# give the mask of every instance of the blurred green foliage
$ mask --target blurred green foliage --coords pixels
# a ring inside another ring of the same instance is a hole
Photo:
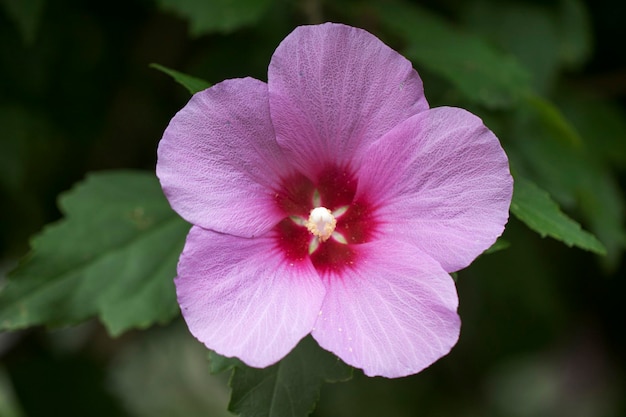
[[[174,322],[166,328],[141,332],[127,330],[169,321],[177,314],[171,279],[187,226],[170,212],[152,173],[119,169],[154,170],[156,144],[168,121],[193,92],[227,78],[250,76],[265,80],[267,65],[275,47],[297,25],[329,20],[366,28],[412,60],[423,79],[430,104],[462,106],[481,116],[502,141],[518,179],[512,217],[503,238],[510,246],[482,257],[457,276],[463,326],[460,342],[449,356],[418,375],[398,380],[369,379],[357,372],[353,381],[324,386],[315,416],[575,416],[599,417],[626,415],[623,310],[625,288],[626,86],[626,56],[618,52],[626,36],[625,5],[616,0],[499,0],[431,1],[285,0],[142,0],[91,3],[74,1],[2,0],[0,6],[0,228],[0,326],[6,331],[29,326],[29,330],[0,333],[0,416],[132,416],[219,415],[225,407],[226,381],[210,376],[203,348]],[[101,321],[50,332],[33,325],[68,326],[98,315]],[[607,256],[599,256],[540,237],[520,221],[542,234]],[[117,170],[93,174],[57,202],[57,196],[92,171]],[[53,220],[31,243],[32,253],[26,257],[29,237]],[[178,87],[163,71],[188,89]],[[238,367],[239,379],[249,371]],[[255,387],[255,373],[247,378]]]

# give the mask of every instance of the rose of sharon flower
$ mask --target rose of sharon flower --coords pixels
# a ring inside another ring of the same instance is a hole
[[[181,311],[192,334],[212,350],[229,357],[237,357],[252,367],[264,367],[279,361],[308,333],[325,349],[371,376],[401,377],[418,372],[448,353],[459,337],[458,297],[450,273],[467,266],[503,232],[513,191],[507,158],[494,134],[477,117],[462,109],[446,107],[429,109],[420,79],[410,62],[365,30],[338,24],[298,27],[279,45],[270,62],[267,83],[250,78],[227,80],[194,95],[187,105],[170,121],[158,148],[157,174],[171,206],[192,225],[180,260],[175,281]]]

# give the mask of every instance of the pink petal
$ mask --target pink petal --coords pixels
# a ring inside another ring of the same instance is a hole
[[[194,95],[190,101],[170,122],[159,145],[158,151],[157,174],[171,206],[186,220],[207,229],[249,237],[260,235],[270,229],[284,216],[273,200],[280,178],[288,175],[288,164],[276,142],[269,114],[267,84],[251,78],[227,80]]]
[[[239,358],[250,366],[259,367],[269,366],[284,357],[312,328],[318,314],[325,290],[319,276],[309,261],[294,265],[284,260],[283,252],[275,248],[275,240],[267,235],[253,239],[220,234],[193,226],[190,232],[178,266],[178,276],[175,281],[181,311],[192,334],[209,348],[222,355]]]
[[[301,171],[316,175],[321,162],[338,166],[347,165],[354,156],[401,121],[429,107],[423,93],[422,82],[410,62],[369,33],[363,30],[339,24],[328,23],[323,25],[298,27],[284,39],[275,52],[269,66],[268,81],[270,96],[270,109],[279,144],[286,149],[289,155],[300,167]]]
[[[512,195],[512,182],[507,157],[494,134],[485,127],[479,118],[464,110],[456,108],[435,108],[419,114],[404,122],[368,149],[358,174],[359,181],[356,199],[367,199],[378,208],[376,212],[381,233],[387,238],[404,240],[418,247],[440,263],[446,271],[451,272],[465,267],[493,243],[503,230],[508,218],[508,211]]]
[[[410,245],[399,241],[382,240],[353,246],[359,257],[353,268],[342,270],[340,275],[330,274],[324,277],[327,293],[312,335],[322,347],[333,352],[348,364],[363,369],[367,376],[401,377],[419,372],[450,351],[458,339],[460,327],[460,320],[456,312],[458,300],[453,280],[434,260]]]

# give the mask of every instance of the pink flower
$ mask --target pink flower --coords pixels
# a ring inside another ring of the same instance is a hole
[[[420,79],[410,62],[366,31],[336,23],[296,28],[278,47],[269,63],[268,84],[251,78],[227,80],[199,93],[172,119],[159,145],[157,173],[172,208],[193,225],[178,265],[177,297],[190,331],[209,348],[225,356],[234,356],[255,367],[264,367],[279,361],[309,332],[320,345],[367,374],[397,377],[417,373],[450,351],[459,337],[458,297],[450,273],[466,267],[503,232],[513,189],[507,158],[497,139],[478,118],[465,110],[447,107],[429,109]]]

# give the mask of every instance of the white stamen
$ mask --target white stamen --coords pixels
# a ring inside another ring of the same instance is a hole
[[[305,224],[308,230],[322,242],[326,241],[334,232],[337,222],[331,211],[324,207],[318,207],[312,210],[311,210],[309,218]]]

